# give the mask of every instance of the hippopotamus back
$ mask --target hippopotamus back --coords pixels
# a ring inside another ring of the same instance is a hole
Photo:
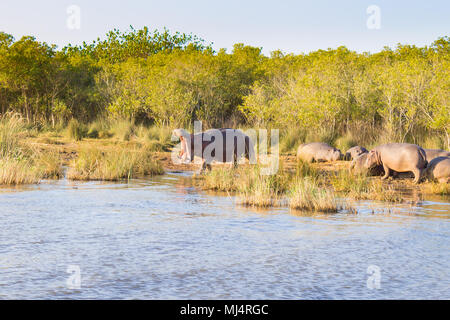
[[[335,148],[331,146],[326,143],[318,142],[309,143],[300,145],[297,152],[297,157],[305,161],[310,162],[317,161],[315,162],[328,161],[335,161],[339,160],[342,156],[340,150]]]
[[[450,157],[450,152],[444,150],[438,149],[424,149],[426,156],[427,161],[429,162],[435,158],[440,157]]]

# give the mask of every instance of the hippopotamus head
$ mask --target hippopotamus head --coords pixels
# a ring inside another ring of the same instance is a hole
[[[366,169],[367,168],[372,168],[376,166],[382,165],[382,164],[379,152],[376,150],[371,150],[367,156],[365,164]]]
[[[175,139],[179,137],[181,144],[180,152],[178,156],[184,161],[188,161],[188,162],[193,160],[193,154],[192,150],[193,144],[191,140],[191,134],[189,134],[186,130],[182,129],[175,129],[172,134],[175,136]]]
[[[354,146],[346,151],[344,158],[346,160],[351,160],[356,158],[363,154],[369,152],[364,147],[358,146]]]
[[[343,156],[342,155],[341,151],[338,149],[334,148],[334,149],[331,154],[331,159],[329,160],[334,161],[338,161],[338,160],[342,159]]]

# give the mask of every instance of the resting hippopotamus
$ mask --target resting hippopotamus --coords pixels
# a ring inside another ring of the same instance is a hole
[[[427,166],[426,172],[426,176],[431,180],[436,180],[441,183],[449,183],[450,181],[450,157],[437,157],[430,161]]]
[[[377,176],[384,175],[385,173],[382,165],[376,165],[370,168],[366,168],[366,162],[368,154],[368,152],[365,152],[353,159],[353,160],[350,165],[350,169],[355,173],[360,174],[367,173],[367,175],[373,176]]]
[[[341,151],[325,143],[317,142],[312,143],[303,144],[298,147],[297,153],[297,157],[305,161],[310,162],[317,161],[315,162],[326,161],[336,161],[343,157],[342,156]]]
[[[444,150],[438,149],[424,149],[424,150],[426,154],[427,161],[429,162],[435,158],[440,157],[450,157],[450,152]]]
[[[242,156],[246,157],[252,163],[256,163],[254,147],[252,140],[240,130],[236,129],[223,128],[221,129],[212,129],[196,134],[191,134],[183,129],[174,129],[173,134],[181,140],[181,150],[179,155],[182,160],[187,160],[191,162],[194,160],[194,156],[200,157],[202,160],[201,172],[206,168],[211,169],[211,161],[226,162],[231,162],[235,167]]]
[[[419,145],[404,143],[391,143],[378,146],[370,151],[367,157],[365,167],[370,168],[376,165],[382,165],[385,173],[382,179],[387,179],[392,170],[399,172],[413,172],[414,176],[414,183],[418,183],[421,179],[427,165],[426,155],[424,150]]]
[[[365,153],[368,153],[368,150],[365,148],[360,146],[356,146],[347,150],[344,157],[345,160],[353,160]]]

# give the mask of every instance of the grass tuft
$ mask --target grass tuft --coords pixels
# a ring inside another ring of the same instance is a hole
[[[331,190],[324,188],[320,188],[316,180],[309,178],[297,179],[293,184],[289,197],[289,205],[292,210],[301,210],[328,213],[336,213],[340,208],[335,193]]]
[[[160,163],[152,159],[151,153],[140,150],[130,150],[126,148],[118,148],[104,152],[96,148],[89,147],[81,150],[77,159],[73,161],[67,175],[69,179],[76,180],[96,180],[115,181],[123,179],[130,179],[134,177],[139,176],[163,174],[164,171]]]
[[[66,136],[70,139],[76,141],[80,141],[85,137],[87,136],[87,129],[85,125],[81,124],[78,120],[74,119],[71,119],[68,124],[66,131]]]

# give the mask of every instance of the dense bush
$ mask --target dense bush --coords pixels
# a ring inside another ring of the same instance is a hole
[[[68,46],[58,51],[55,46],[39,42],[34,37],[24,37],[17,41],[10,35],[0,32],[0,114],[12,111],[22,114],[28,124],[44,124],[54,127],[73,118],[84,124],[106,117],[123,118],[133,122],[175,127],[190,126],[194,120],[203,120],[205,128],[234,125],[276,127],[292,133],[294,129],[302,136],[298,138],[287,133],[283,148],[292,153],[297,142],[322,140],[346,147],[355,143],[371,144],[386,141],[405,141],[421,143],[428,137],[437,137],[430,144],[450,147],[450,46],[448,37],[443,37],[426,47],[399,45],[395,49],[387,48],[378,53],[357,53],[344,47],[296,55],[273,52],[270,57],[263,56],[260,48],[236,44],[230,54],[223,50],[217,52],[193,35],[153,31],[144,28],[123,33],[117,30],[110,31],[105,39],[81,46]],[[110,135],[108,131],[91,126],[85,134],[93,138]],[[124,130],[120,138],[125,140],[135,133]]]

